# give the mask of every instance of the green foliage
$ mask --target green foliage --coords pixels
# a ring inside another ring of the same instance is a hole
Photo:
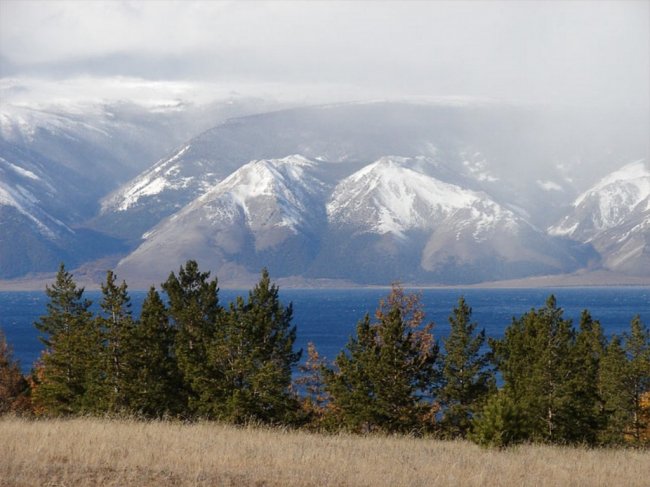
[[[650,440],[644,435],[648,426],[642,405],[643,396],[650,391],[650,331],[637,315],[632,321],[630,327],[630,332],[624,335],[624,342],[618,337],[613,337],[606,351],[600,376],[600,382],[607,419],[607,423],[603,435],[607,441],[615,443],[622,443],[628,440],[637,445],[645,444]]]
[[[280,301],[277,286],[272,284],[268,273],[264,268],[260,281],[250,293],[246,303],[240,296],[230,307],[216,331],[215,339],[209,350],[208,363],[214,372],[213,379],[201,399],[202,405],[207,406],[207,413],[216,417],[239,423],[250,421],[269,423],[289,423],[297,410],[297,400],[291,390],[291,371],[300,358],[300,353],[293,350],[297,329],[291,325],[293,311],[291,305],[283,307]]]
[[[328,369],[324,374],[327,392],[331,395],[332,407],[345,427],[354,431],[410,432],[432,429],[434,407],[427,395],[433,388],[436,378],[435,366],[438,355],[438,347],[430,331],[432,325],[423,325],[424,316],[417,296],[406,296],[400,287],[394,285],[391,294],[381,302],[376,314],[377,321],[371,324],[369,315],[359,322],[356,329],[356,337],[351,337],[344,351],[339,354],[335,361],[336,370]]]
[[[486,447],[504,448],[524,441],[529,436],[524,416],[518,405],[502,390],[489,397],[480,414],[474,419],[472,424],[473,428],[470,434],[470,438],[479,445]]]
[[[588,311],[584,310],[581,315],[580,323],[571,352],[569,386],[571,393],[567,408],[570,421],[565,433],[565,440],[573,443],[596,444],[600,441],[599,436],[606,419],[604,412],[604,407],[599,386],[599,377],[602,359],[605,352],[606,342],[600,323],[592,319]]]
[[[179,391],[191,412],[196,412],[203,408],[201,403],[206,401],[199,396],[204,395],[207,384],[213,380],[208,364],[207,347],[215,335],[218,321],[223,310],[219,304],[217,280],[209,281],[210,272],[199,272],[197,261],[189,260],[181,267],[177,276],[172,272],[166,282],[161,285],[169,298],[169,315],[176,328],[175,353],[186,390]]]
[[[644,420],[641,406],[643,395],[650,390],[650,331],[637,314],[633,319],[630,326],[630,332],[625,334],[625,348],[629,364],[629,394],[631,398],[631,410],[632,416],[631,433],[634,444],[640,444],[650,439],[644,438],[642,433],[648,426]]]
[[[170,325],[167,310],[159,294],[154,287],[151,287],[143,303],[140,318],[136,324],[133,337],[133,366],[134,372],[129,388],[129,401],[130,407],[133,411],[148,417],[161,417],[167,415],[175,415],[181,413],[183,406],[180,402],[178,391],[182,388],[181,379],[174,353],[175,331]]]
[[[562,318],[563,310],[557,307],[555,297],[549,296],[545,307],[539,310],[533,309],[518,319],[514,319],[506,331],[504,339],[492,343],[498,367],[504,379],[504,392],[521,410],[527,422],[530,440],[561,443],[573,440],[572,426],[574,420],[570,406],[572,402],[572,379],[574,375],[572,368],[572,349],[574,335],[570,321]]]
[[[170,301],[167,307],[153,286],[145,299],[139,319],[133,319],[126,282],[118,284],[111,270],[102,286],[101,312],[94,317],[72,275],[61,264],[54,283],[47,287],[47,312],[35,325],[46,348],[28,381],[21,375],[4,338],[0,333],[0,412],[34,409],[35,413],[53,415],[135,413],[150,417],[176,416],[213,418],[238,423],[305,424],[318,429],[345,429],[358,432],[436,432],[451,438],[468,437],[484,446],[504,447],[524,441],[590,444],[647,444],[650,434],[650,331],[636,315],[628,333],[607,341],[599,322],[585,310],[575,331],[551,295],[542,309],[533,309],[512,321],[501,340],[490,340],[492,353],[481,352],[487,337],[471,319],[472,310],[461,296],[449,319],[451,330],[444,342],[445,355],[441,357],[417,295],[406,295],[398,285],[380,302],[373,321],[367,314],[331,366],[326,366],[311,343],[297,387],[307,395],[300,401],[292,384],[292,372],[302,353],[294,350],[296,336],[292,305],[284,307],[266,269],[246,300],[241,296],[225,310],[219,305],[217,282],[190,260],[162,285]],[[490,358],[503,379],[503,388],[497,391]]]
[[[630,393],[631,376],[629,364],[622,344],[621,337],[613,335],[604,352],[599,373],[599,387],[603,403],[603,407],[606,420],[605,426],[601,432],[602,442],[612,444],[622,444],[625,440],[625,433],[632,420],[631,406],[632,400]]]
[[[486,339],[484,330],[476,334],[477,324],[471,322],[472,311],[462,296],[449,319],[451,327],[449,336],[443,340],[445,352],[442,370],[442,385],[439,396],[444,412],[441,426],[443,435],[447,437],[466,437],[471,425],[471,421],[475,413],[481,409],[488,395],[495,387],[494,372],[489,368],[490,358],[488,353],[482,353],[481,349]]]
[[[47,306],[48,313],[34,325],[45,335],[40,338],[47,347],[40,360],[37,388],[34,390],[33,399],[40,409],[47,414],[62,415],[82,412],[86,410],[84,400],[94,360],[100,353],[98,336],[92,324],[92,316],[88,309],[91,303],[83,298],[83,288],[78,288],[71,274],[61,265],[53,285],[45,288],[50,301]]]
[[[72,275],[66,271],[64,265],[60,264],[55,281],[51,286],[46,286],[46,294],[50,300],[47,304],[47,314],[41,317],[39,321],[35,323],[35,327],[45,335],[39,337],[46,347],[51,347],[51,338],[62,333],[67,333],[74,326],[76,319],[89,317],[88,309],[92,303],[88,300],[83,299],[84,288],[78,288]]]
[[[116,285],[116,277],[113,272],[109,270],[106,277],[106,282],[101,285],[102,299],[100,306],[103,313],[94,320],[101,340],[101,353],[96,357],[93,372],[92,392],[86,400],[86,404],[91,404],[96,412],[107,412],[111,413],[128,411],[131,407],[129,403],[131,396],[130,386],[136,373],[135,364],[134,322],[130,310],[131,305],[126,282]]]

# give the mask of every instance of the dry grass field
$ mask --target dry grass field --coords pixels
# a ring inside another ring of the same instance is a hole
[[[186,424],[166,422],[84,419],[31,421],[7,417],[0,419],[0,486],[328,486],[559,486],[648,486],[650,479],[650,452],[630,450],[594,450],[538,446],[523,446],[507,451],[483,450],[469,442],[447,442],[405,437],[361,437],[341,434],[332,436],[258,428],[240,428],[212,423]]]

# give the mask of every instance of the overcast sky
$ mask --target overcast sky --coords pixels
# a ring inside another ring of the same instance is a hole
[[[453,2],[290,2],[58,1],[0,0],[0,94],[4,102],[49,96],[74,97],[164,96],[196,98],[216,96],[233,91],[251,95],[272,92],[288,98],[303,96],[333,100],[455,95],[558,104],[604,104],[648,109],[650,77],[650,1],[642,0],[541,2],[489,1]]]

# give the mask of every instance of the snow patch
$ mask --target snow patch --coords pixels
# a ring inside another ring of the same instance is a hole
[[[159,194],[168,189],[177,189],[189,186],[193,178],[189,177],[180,179],[177,181],[172,180],[180,172],[180,166],[176,162],[189,150],[190,144],[181,149],[169,159],[159,161],[154,167],[126,185],[116,191],[102,202],[101,210],[102,214],[112,210],[119,212],[126,211],[130,208],[135,206],[142,198]]]
[[[0,160],[7,165],[10,170],[19,175],[25,177],[29,179],[40,181],[40,179],[37,175],[30,171],[26,169],[20,167],[12,163],[1,157],[0,156]]]
[[[173,220],[181,221],[186,219],[197,220],[204,220],[212,225],[232,223],[242,216],[250,228],[284,227],[295,233],[301,227],[305,225],[324,189],[325,184],[307,172],[316,163],[300,155],[293,155],[280,159],[258,160],[251,161],[211,188],[169,219],[170,224]],[[266,216],[260,219],[260,212],[265,213],[270,210]],[[146,237],[150,237],[154,234],[150,232]]]
[[[452,216],[462,209],[470,209],[471,224],[476,226],[476,231],[482,234],[488,228],[492,228],[501,218],[509,218],[512,213],[499,207],[483,194],[464,189],[456,185],[444,182],[420,172],[412,168],[412,159],[399,157],[384,157],[360,170],[339,183],[335,189],[326,209],[330,221],[350,224],[359,227],[361,231],[383,234],[390,233],[403,239],[406,231],[420,229],[431,229],[441,220]]]
[[[591,188],[580,195],[573,203],[574,212],[566,217],[559,223],[549,228],[549,233],[553,235],[574,237],[586,242],[593,240],[598,233],[617,227],[626,222],[628,218],[639,210],[643,211],[644,201],[650,201],[650,172],[643,160],[638,160],[624,166],[620,169],[611,173],[603,178]],[[650,204],[645,205],[650,208]]]

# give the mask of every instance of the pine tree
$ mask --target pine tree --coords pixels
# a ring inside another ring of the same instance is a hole
[[[630,326],[630,332],[625,334],[625,349],[629,364],[629,385],[630,409],[632,420],[630,429],[634,444],[641,444],[644,439],[642,434],[647,425],[644,422],[644,417],[642,413],[642,401],[644,394],[650,391],[650,331],[637,314],[633,319]]]
[[[169,314],[176,329],[175,351],[185,390],[179,390],[191,412],[196,412],[204,407],[200,403],[208,398],[199,399],[213,379],[208,366],[207,350],[218,326],[218,321],[223,310],[219,304],[217,280],[209,281],[210,272],[199,272],[197,261],[187,260],[185,267],[181,266],[177,277],[173,272],[162,286],[169,299]]]
[[[284,307],[279,298],[279,288],[271,282],[268,271],[264,268],[259,282],[250,293],[247,302],[240,297],[231,306],[216,334],[216,339],[209,353],[209,362],[214,372],[211,406],[211,411],[216,417],[236,422],[257,421],[268,423],[289,423],[297,411],[298,403],[291,389],[291,379],[292,367],[297,364],[301,353],[293,350],[296,337],[296,327],[291,324],[293,312],[291,305]]]
[[[601,441],[610,444],[622,444],[625,440],[625,435],[629,425],[632,421],[631,409],[630,405],[633,401],[633,397],[630,393],[631,388],[631,372],[621,338],[615,335],[610,340],[602,357],[599,375],[599,388],[603,403],[603,412],[605,416],[605,424],[601,436]]]
[[[579,329],[575,337],[575,342],[572,348],[569,384],[570,398],[566,406],[568,410],[568,417],[572,419],[567,423],[564,435],[567,442],[588,444],[592,445],[597,443],[605,421],[604,406],[599,387],[599,377],[602,359],[605,352],[606,342],[600,323],[592,318],[588,311],[584,310],[581,315]]]
[[[476,334],[477,324],[471,322],[472,310],[461,296],[449,319],[451,330],[448,338],[443,340],[445,350],[444,363],[442,370],[442,385],[439,396],[444,409],[444,413],[441,426],[445,437],[465,437],[469,431],[472,418],[482,407],[489,394],[495,387],[494,372],[489,368],[490,362],[489,354],[481,351],[486,339],[484,330]]]
[[[37,406],[46,413],[56,415],[77,413],[84,409],[84,401],[93,359],[100,351],[99,346],[92,322],[92,315],[88,310],[92,302],[83,298],[83,288],[78,288],[72,276],[61,264],[54,283],[46,288],[46,293],[50,300],[47,306],[48,313],[35,323],[36,328],[44,334],[40,338],[46,346],[39,365],[39,380],[33,393],[33,398]]]
[[[97,412],[123,412],[129,409],[130,384],[134,378],[135,370],[135,363],[134,324],[131,311],[131,304],[126,282],[116,285],[116,275],[109,269],[106,276],[106,281],[101,285],[102,297],[100,304],[102,314],[96,319],[97,333],[101,336],[102,352],[97,358],[95,365],[98,372],[92,392],[92,397],[87,400]]]
[[[28,390],[28,383],[21,373],[19,363],[13,359],[12,351],[7,342],[4,334],[0,329],[0,416],[9,412],[22,413],[27,412],[30,408]]]
[[[359,322],[356,329],[356,337],[351,337],[344,351],[337,356],[334,369],[325,370],[326,391],[331,395],[332,407],[339,417],[342,425],[354,431],[367,431],[410,432],[430,429],[433,406],[430,395],[436,378],[435,367],[438,356],[438,347],[430,331],[432,325],[423,325],[424,316],[417,296],[406,296],[400,286],[393,286],[391,294],[381,302],[376,314],[377,321],[371,324],[369,315]]]
[[[129,402],[132,410],[147,417],[161,417],[167,415],[175,415],[182,412],[183,404],[179,403],[178,391],[181,387],[181,380],[174,353],[174,337],[175,331],[170,325],[167,310],[160,296],[154,287],[151,287],[143,302],[140,317],[136,324],[134,332],[135,364],[135,373],[132,381],[129,385]]]
[[[524,441],[528,436],[528,430],[521,410],[515,401],[502,390],[490,395],[485,405],[478,415],[472,419],[472,430],[469,436],[471,440],[484,447],[504,448]]]
[[[644,406],[644,400],[650,389],[650,331],[638,316],[634,316],[630,326],[630,332],[624,334],[624,340],[616,336],[612,338],[603,357],[600,375],[600,384],[607,421],[605,430],[603,435],[606,441],[613,443],[631,442],[637,446],[648,442],[645,432],[647,427]]]
[[[557,307],[554,296],[549,296],[545,307],[539,310],[533,309],[518,319],[514,319],[506,331],[504,339],[492,342],[498,368],[504,379],[504,393],[518,406],[525,418],[530,440],[566,443],[572,421],[571,412],[568,406],[571,402],[571,354],[573,342],[573,333],[571,322],[562,318],[563,310]]]
[[[46,294],[50,300],[47,304],[47,315],[41,317],[39,321],[35,323],[35,327],[45,335],[39,337],[46,347],[51,347],[51,338],[59,334],[68,332],[71,328],[77,318],[87,318],[90,314],[87,309],[92,305],[90,301],[83,298],[84,289],[77,286],[72,275],[65,270],[64,264],[60,264],[55,281],[51,287],[46,285]]]

